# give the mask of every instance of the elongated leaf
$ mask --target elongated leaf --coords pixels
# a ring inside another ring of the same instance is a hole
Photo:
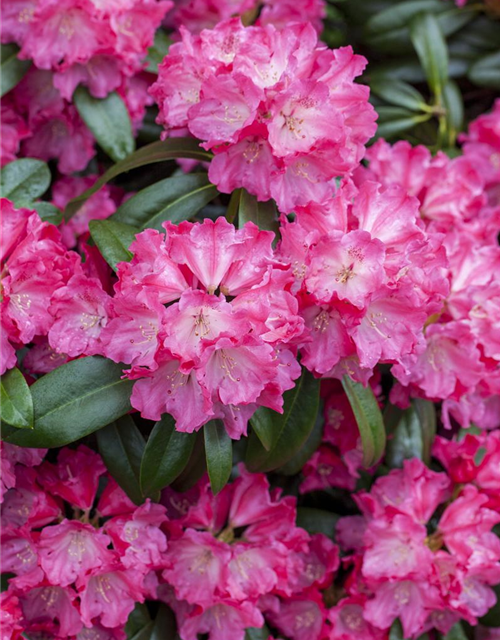
[[[42,220],[48,222],[57,226],[62,222],[63,216],[62,211],[55,206],[50,203],[46,202],[38,202],[34,203],[33,207],[37,212]]]
[[[449,631],[446,635],[443,636],[443,640],[468,640],[467,636],[460,622],[457,622]]]
[[[418,416],[422,435],[422,458],[426,465],[430,463],[432,445],[436,435],[436,409],[434,403],[420,398],[416,398],[412,402]]]
[[[397,620],[395,620],[390,629],[389,636],[389,640],[406,640],[404,636],[402,627],[401,623],[398,618]]]
[[[152,622],[146,603],[136,603],[135,607],[129,615],[127,622],[125,625],[125,631],[127,635],[127,638],[131,638],[143,628],[147,625]]]
[[[411,407],[402,412],[401,417],[387,444],[385,461],[392,468],[401,468],[405,459],[416,458],[423,459],[423,443],[421,427],[418,415],[415,408]]]
[[[492,587],[495,593],[496,597],[496,603],[483,617],[479,619],[480,624],[487,627],[491,627],[495,628],[500,627],[500,585],[495,585],[497,586]]]
[[[134,503],[140,505],[143,501],[143,495],[141,491],[139,479],[140,473],[140,466],[145,446],[145,442],[141,433],[130,416],[123,417],[101,429],[97,433],[97,439],[100,453],[107,468],[111,475]]]
[[[250,194],[244,189],[242,189],[240,199],[238,217],[239,226],[240,228],[247,222],[252,222],[257,225],[260,229],[272,231],[277,239],[279,231],[279,224],[277,214],[276,204],[271,200],[264,202],[259,202],[256,197]]]
[[[104,98],[93,98],[85,86],[81,85],[74,91],[73,100],[80,115],[96,139],[100,147],[116,162],[124,159],[133,152],[135,145],[129,113],[122,99],[117,93],[113,92]]]
[[[410,111],[401,107],[391,106],[381,106],[376,109],[379,116],[377,132],[376,134],[377,138],[383,137],[389,139],[407,130],[411,129],[420,123],[428,120],[432,117],[430,113],[426,113],[421,115],[414,114]]]
[[[358,425],[363,448],[363,465],[368,468],[377,462],[382,457],[385,447],[386,437],[382,415],[372,389],[352,380],[348,376],[344,376],[342,380],[342,384],[346,393]]]
[[[19,49],[16,45],[12,44],[1,45],[0,95],[2,97],[17,85],[22,79],[27,72],[31,65],[31,60],[20,60],[17,56]]]
[[[3,421],[15,427],[32,429],[34,420],[33,406],[33,402],[30,389],[22,373],[17,368],[13,368],[5,373],[1,378],[0,383],[0,412],[2,421]]]
[[[207,423],[203,428],[204,432],[205,449],[207,468],[213,494],[215,495],[221,491],[229,479],[232,468],[232,442],[221,420],[215,419]]]
[[[64,214],[66,220],[70,219],[88,199],[92,195],[114,178],[133,169],[150,164],[178,158],[188,158],[206,162],[211,160],[212,154],[200,148],[198,141],[192,138],[170,138],[166,140],[154,142],[139,149],[120,162],[116,163],[97,180],[92,187],[79,196],[71,200],[66,207]]]
[[[446,111],[446,120],[448,135],[447,143],[451,148],[455,143],[458,133],[462,131],[464,120],[464,106],[461,92],[457,84],[452,80],[448,80],[443,89],[443,105]]]
[[[295,456],[307,440],[315,424],[319,406],[319,382],[308,371],[304,370],[301,376],[297,381],[294,388],[285,392],[284,397],[284,411],[282,415],[269,409],[270,417],[273,423],[272,430],[272,445],[269,451],[264,448],[256,434],[252,433],[249,440],[246,458],[246,466],[252,471],[267,472],[275,469],[285,464]]]
[[[0,192],[1,196],[9,199],[17,206],[23,206],[31,204],[33,200],[43,195],[50,185],[51,177],[50,171],[46,163],[40,160],[31,158],[24,158],[12,162],[3,167],[0,173]]]
[[[140,475],[140,481],[143,493],[147,495],[162,489],[172,483],[180,474],[186,466],[191,456],[196,438],[196,434],[182,433],[175,430],[175,422],[170,415],[165,414],[155,426],[148,439],[141,464]]]
[[[277,426],[274,415],[275,412],[272,411],[266,407],[259,407],[250,419],[250,423],[253,430],[256,434],[264,448],[268,451],[271,449],[277,439],[278,435],[276,430]]]
[[[368,20],[366,24],[366,34],[374,34],[393,31],[409,25],[410,21],[417,15],[424,12],[438,12],[444,10],[445,8],[441,0],[411,0],[393,4],[377,13]]]
[[[470,67],[468,74],[468,78],[476,85],[498,89],[500,89],[500,51],[496,52],[481,58]]]
[[[92,220],[89,224],[90,233],[94,241],[102,255],[108,264],[116,271],[116,267],[119,262],[131,260],[133,254],[128,250],[134,240],[136,235],[139,231],[135,228],[125,224],[111,220]]]
[[[298,507],[296,520],[297,526],[301,527],[313,535],[319,533],[321,533],[332,539],[335,534],[335,528],[340,517],[340,516],[334,513],[320,509],[307,507]]]
[[[410,30],[410,36],[422,66],[426,74],[428,84],[430,88],[436,96],[440,97],[444,86],[448,79],[448,52],[446,42],[436,17],[429,13],[418,15],[412,20]]]
[[[179,476],[172,484],[172,488],[176,491],[181,493],[189,490],[199,481],[206,471],[206,461],[203,428],[196,435],[193,451],[186,466]]]
[[[162,29],[158,29],[155,34],[154,40],[154,44],[148,49],[148,53],[146,59],[147,65],[146,70],[152,73],[158,73],[158,67],[168,53],[169,48],[172,42],[168,35]]]
[[[189,219],[216,196],[217,188],[209,182],[207,173],[187,174],[164,179],[140,191],[118,208],[111,220],[133,225],[139,229],[152,228],[163,231],[162,223],[167,220],[176,223]]]
[[[122,378],[122,366],[98,356],[92,356],[75,360],[63,365],[36,381],[30,388],[33,400],[35,422],[33,430],[17,430],[13,433],[8,433],[5,439],[14,444],[29,447],[60,447],[75,441],[101,428],[127,413],[131,408],[129,399],[134,381]]]
[[[324,421],[324,415],[321,407],[320,406],[314,426],[309,436],[303,445],[289,461],[277,469],[277,472],[286,475],[295,475],[301,471],[301,470],[317,449],[321,443],[323,433]]]
[[[260,628],[250,628],[246,629],[245,640],[267,640],[270,636],[269,630],[265,625]]]
[[[419,112],[427,106],[424,98],[421,93],[408,83],[398,80],[388,80],[387,78],[379,79],[375,78],[370,83],[370,87],[372,92],[383,99],[388,103],[408,109],[411,111]]]

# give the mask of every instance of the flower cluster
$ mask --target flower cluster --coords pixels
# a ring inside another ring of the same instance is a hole
[[[247,627],[262,627],[265,619],[295,640],[318,638],[326,620],[326,609],[321,600],[320,590],[330,585],[339,563],[337,546],[322,534],[311,535],[295,525],[296,510],[294,497],[281,498],[278,491],[270,491],[266,478],[240,470],[241,475],[214,498],[205,479],[184,495],[167,488],[159,505],[148,501],[137,508],[110,477],[96,504],[99,480],[106,472],[100,457],[82,444],[77,450],[61,449],[56,464],[43,460],[46,451],[23,449],[3,444],[2,465],[8,470],[2,506],[2,571],[11,574],[3,608],[2,637],[15,637],[15,629],[58,637],[122,639],[124,625],[136,603],[146,599],[166,602],[176,612],[181,640],[196,640],[198,633],[208,633],[211,640],[243,640]]]
[[[344,562],[353,568],[345,584],[347,596],[331,610],[329,616],[335,630],[331,638],[380,639],[398,617],[402,625],[405,638],[415,638],[434,627],[445,635],[458,620],[464,619],[474,625],[497,600],[491,586],[500,582],[500,540],[490,529],[500,521],[500,514],[487,507],[488,498],[474,485],[457,486],[452,494],[453,485],[447,474],[431,471],[418,459],[406,460],[402,470],[394,470],[374,483],[369,493],[360,493],[355,497],[363,515],[343,517],[337,525],[337,538],[341,547],[353,553]]]
[[[440,152],[434,158],[424,146],[412,147],[406,142],[399,142],[392,146],[381,140],[368,151],[369,168],[357,171],[357,180],[363,185],[374,178],[388,188],[402,187],[418,200],[419,215],[424,222],[426,234],[442,234],[448,262],[449,293],[425,330],[425,343],[415,353],[406,355],[392,370],[400,384],[393,392],[394,401],[404,403],[409,394],[422,395],[432,400],[443,400],[443,417],[448,426],[452,417],[465,427],[472,421],[487,428],[498,427],[500,355],[499,329],[500,325],[500,293],[494,276],[500,267],[500,247],[497,240],[500,218],[499,179],[497,158],[500,147],[500,110],[497,103],[496,110],[473,123],[465,138],[464,155],[453,159]]]
[[[181,28],[182,41],[171,46],[169,54],[160,66],[158,80],[150,90],[160,108],[159,121],[169,131],[186,129],[216,153],[209,167],[209,178],[224,194],[242,186],[261,200],[275,199],[281,211],[288,212],[298,205],[324,201],[333,193],[332,180],[353,170],[363,157],[366,143],[375,131],[375,113],[368,101],[368,87],[353,83],[364,69],[367,60],[354,54],[349,46],[333,51],[318,42],[316,32],[310,24],[296,24],[277,31],[272,25],[243,27],[238,18],[218,24],[213,30],[204,30],[198,37]]]
[[[102,353],[110,359],[132,365],[127,375],[136,381],[132,395],[132,404],[145,418],[157,420],[166,411],[175,417],[177,430],[192,432],[213,418],[223,418],[229,435],[237,439],[246,432],[248,420],[258,406],[266,406],[282,412],[282,395],[300,374],[300,368],[295,358],[294,340],[303,332],[303,321],[297,312],[297,301],[288,290],[293,279],[289,270],[275,260],[271,245],[273,234],[259,229],[251,222],[238,231],[222,217],[214,222],[165,224],[166,235],[149,229],[138,235],[131,247],[134,256],[131,262],[120,263],[110,319],[100,337]]]
[[[326,15],[325,0],[265,0],[261,3],[251,0],[181,0],[175,3],[175,8],[167,15],[167,22],[178,28],[182,25],[192,33],[198,33],[204,29],[213,28],[220,22],[227,20],[236,15],[253,17],[258,12],[257,24],[262,25],[271,24],[278,28],[282,28],[292,23],[310,22],[319,34],[322,30],[322,22]]]

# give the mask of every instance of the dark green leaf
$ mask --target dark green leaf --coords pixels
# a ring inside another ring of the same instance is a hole
[[[419,419],[422,436],[422,458],[426,465],[430,464],[431,454],[431,450],[436,434],[436,411],[434,403],[420,398],[416,398],[411,402],[415,408]]]
[[[447,145],[451,147],[455,144],[457,135],[462,131],[464,119],[464,106],[461,92],[457,84],[452,80],[448,80],[444,86],[442,99],[444,107],[446,111],[446,120],[448,135]]]
[[[418,115],[400,107],[382,106],[376,109],[379,115],[378,126],[376,135],[378,138],[382,137],[388,139],[392,138],[397,135],[414,127],[418,124],[432,118],[430,113]]]
[[[204,442],[204,434],[202,428],[196,435],[193,451],[185,468],[178,477],[172,484],[172,488],[177,492],[181,493],[189,490],[199,481],[206,471],[205,447]]]
[[[385,77],[378,80],[376,76],[370,82],[370,88],[372,92],[389,103],[398,106],[414,111],[419,112],[427,107],[425,100],[421,93],[411,85],[403,81],[397,80],[389,80]]]
[[[385,461],[392,468],[401,468],[405,459],[416,458],[422,459],[423,455],[423,442],[420,422],[415,409],[412,406],[403,412],[396,428],[387,442]]]
[[[265,625],[261,628],[250,628],[246,629],[245,640],[267,640],[270,636],[269,629]]]
[[[484,447],[479,447],[474,457],[474,462],[476,466],[477,466],[481,465],[486,455],[487,451],[488,450]]]
[[[407,640],[404,638],[402,626],[398,618],[397,620],[395,620],[390,629],[389,636],[389,640]]]
[[[320,408],[313,428],[309,436],[303,445],[298,451],[287,463],[276,470],[278,473],[286,475],[294,475],[298,474],[317,449],[321,443],[323,433],[324,421],[324,414],[322,408]]]
[[[12,162],[4,166],[0,173],[0,192],[1,196],[9,199],[17,206],[25,206],[31,204],[33,200],[43,195],[50,185],[51,177],[50,171],[46,163],[40,160],[31,158],[24,158]]]
[[[243,188],[235,189],[231,195],[231,196],[226,213],[226,218],[229,223],[234,224],[239,210],[242,194]]]
[[[240,199],[238,217],[238,224],[240,228],[247,222],[252,222],[257,225],[260,229],[272,231],[278,238],[279,226],[276,204],[273,200],[263,202],[259,202],[256,197],[250,194],[244,189],[242,189]]]
[[[131,638],[143,628],[151,622],[151,619],[146,603],[136,603],[135,607],[129,615],[127,622],[125,625],[125,630],[127,638]]]
[[[116,162],[123,160],[134,151],[135,143],[129,113],[121,97],[115,92],[110,93],[106,98],[94,98],[84,86],[80,85],[74,92],[73,101],[80,115],[94,136],[100,147]]]
[[[2,45],[1,48],[0,93],[0,97],[2,97],[17,85],[22,79],[27,72],[31,65],[31,60],[20,60],[17,56],[19,49],[15,44]]]
[[[151,620],[146,605],[137,604],[135,608],[130,615],[125,628],[128,640],[177,640],[175,617],[173,613],[167,605],[161,602],[155,620]]]
[[[171,609],[166,604],[161,603],[154,621],[154,627],[151,636],[151,640],[175,640],[176,636],[176,622],[175,617]]]
[[[148,53],[146,59],[147,64],[146,71],[158,74],[158,67],[168,53],[172,41],[163,29],[158,29],[155,34],[154,40],[154,44],[148,49]]]
[[[433,93],[439,98],[442,94],[443,88],[448,79],[448,52],[446,42],[436,17],[429,13],[417,15],[411,22],[410,33],[411,39],[422,66],[426,74],[428,84]]]
[[[385,430],[381,412],[376,399],[370,386],[364,387],[361,383],[355,382],[345,375],[342,380],[343,386],[348,398],[359,428],[363,450],[363,464],[367,468],[378,462],[384,453],[386,438]]]
[[[496,597],[496,602],[494,606],[490,609],[486,615],[479,619],[480,624],[487,627],[491,627],[495,628],[500,627],[500,584],[493,587],[492,588],[495,593]]]
[[[164,488],[172,483],[180,474],[186,466],[191,456],[196,438],[196,434],[182,433],[175,430],[175,422],[170,415],[165,414],[155,426],[148,439],[141,464],[140,481],[143,493],[147,495]]]
[[[15,574],[11,573],[2,573],[0,577],[1,577],[1,592],[7,591],[9,587],[9,582],[8,582],[10,579],[15,577]]]
[[[267,472],[275,469],[285,464],[295,456],[307,440],[315,424],[319,406],[319,380],[315,379],[308,371],[304,369],[294,388],[284,393],[284,410],[282,415],[267,408],[273,424],[271,430],[272,445],[269,451],[264,448],[256,434],[252,433],[249,439],[245,465],[252,471]]]
[[[116,267],[119,262],[126,261],[130,261],[133,255],[128,249],[134,240],[136,235],[139,231],[135,227],[111,220],[92,220],[89,224],[89,229],[92,237],[100,252],[108,264],[116,271]]]
[[[481,58],[471,66],[468,73],[468,77],[471,82],[480,86],[495,88],[496,89],[500,89],[500,51],[496,52]]]
[[[207,468],[213,494],[218,494],[226,484],[229,479],[232,468],[232,442],[221,419],[210,420],[203,428],[204,432],[205,449]]]
[[[145,446],[145,442],[141,433],[130,416],[124,416],[118,420],[108,425],[97,432],[97,438],[100,454],[111,475],[135,504],[141,504],[144,499],[140,486],[140,468]]]
[[[409,25],[411,20],[417,15],[426,11],[433,12],[440,12],[444,9],[442,0],[411,0],[395,4],[391,3],[390,6],[377,13],[368,20],[366,24],[366,30],[367,34],[374,34],[393,31]]]
[[[41,219],[57,226],[62,223],[63,216],[62,211],[55,206],[50,203],[46,202],[37,202],[32,205],[39,215]]]
[[[443,640],[468,640],[467,636],[460,622],[457,622],[450,630],[447,634],[443,636]]]
[[[98,356],[92,356],[74,360],[43,376],[30,387],[33,400],[35,424],[34,430],[17,430],[4,438],[9,442],[25,447],[60,447],[75,441],[101,428],[127,413],[131,408],[129,399],[133,384],[132,380],[122,379],[122,366]]]
[[[206,162],[211,160],[212,154],[199,147],[200,142],[192,138],[168,138],[167,140],[154,142],[145,146],[131,154],[124,160],[115,164],[98,179],[93,186],[77,197],[71,200],[66,207],[64,214],[66,220],[70,219],[87,200],[91,196],[111,180],[121,174],[145,165],[156,163],[178,158],[188,158]]]
[[[268,451],[270,450],[277,439],[278,435],[277,431],[278,427],[278,423],[275,420],[275,412],[266,407],[260,406],[249,420],[253,430],[256,434],[264,448]]]
[[[0,409],[1,419],[8,424],[18,428],[25,428],[32,429],[34,417],[33,410],[33,402],[30,389],[23,375],[19,369],[13,368],[5,373],[1,378],[0,383]]]
[[[217,188],[210,183],[206,173],[196,173],[176,176],[164,179],[140,191],[134,196],[123,203],[112,217],[112,220],[132,225],[139,229],[152,228],[163,231],[162,223],[167,220],[176,224],[193,216],[217,195]]]
[[[319,533],[323,534],[330,538],[333,538],[335,533],[335,529],[340,516],[334,513],[320,509],[307,507],[298,507],[297,512],[296,524],[304,529],[313,535]]]

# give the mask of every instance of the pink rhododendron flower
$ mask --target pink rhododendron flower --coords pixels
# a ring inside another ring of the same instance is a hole
[[[270,25],[244,28],[237,19],[219,23],[212,31],[204,30],[198,37],[181,28],[182,41],[173,45],[161,66],[159,76],[151,91],[160,108],[159,121],[168,131],[187,126],[191,133],[205,142],[204,147],[215,150],[215,157],[209,167],[209,178],[224,192],[243,186],[261,200],[275,199],[280,210],[287,212],[313,201],[323,202],[333,190],[328,181],[352,170],[364,155],[364,145],[374,132],[374,113],[367,101],[368,95],[365,87],[353,83],[354,78],[362,73],[365,61],[348,47],[331,52],[318,42],[312,25],[299,24],[286,27],[280,32]]]

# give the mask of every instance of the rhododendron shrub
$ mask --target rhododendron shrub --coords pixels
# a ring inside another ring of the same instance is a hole
[[[493,640],[500,637],[500,102],[498,95],[498,3],[445,0],[348,0],[4,0],[1,10],[0,261],[0,516],[0,640]]]

